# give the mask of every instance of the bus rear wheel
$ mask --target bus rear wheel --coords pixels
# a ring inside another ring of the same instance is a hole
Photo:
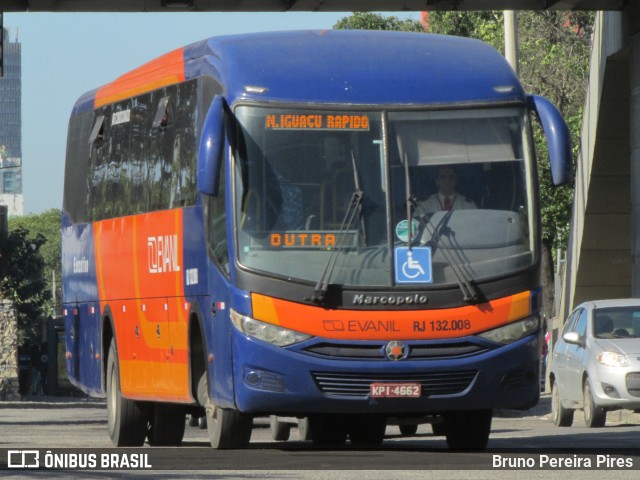
[[[448,446],[453,450],[482,450],[486,448],[488,441],[491,428],[492,416],[492,410],[475,410],[473,411],[461,411],[447,412],[444,416],[445,433]]]
[[[144,403],[123,398],[120,389],[119,364],[114,339],[110,345],[107,362],[107,373],[106,382],[108,429],[112,444],[117,447],[137,447],[143,445],[147,433],[148,409]]]
[[[252,432],[253,423],[253,419],[250,415],[244,414],[234,409],[221,408],[213,403],[208,391],[206,371],[201,378],[198,385],[198,401],[205,406],[208,436],[211,446],[216,449],[228,449],[245,448],[249,444]]]

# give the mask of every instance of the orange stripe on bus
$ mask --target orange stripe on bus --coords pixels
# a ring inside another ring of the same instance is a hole
[[[184,67],[184,49],[180,48],[151,61],[142,66],[123,75],[114,81],[97,90],[94,104],[95,108],[157,89],[166,86],[182,82],[185,78]]]
[[[129,398],[144,400],[171,401],[183,403],[193,401],[189,389],[189,373],[187,364],[169,364],[158,362],[120,360],[120,375],[123,395]],[[163,380],[161,382],[150,384],[145,380],[150,377]],[[142,388],[138,386],[148,384],[147,388]],[[127,388],[134,385],[138,388]]]
[[[138,216],[130,216],[100,221],[94,224],[94,243],[99,293],[103,310],[108,303],[114,321],[118,353],[121,363],[121,388],[132,398],[139,398],[156,393],[158,399],[188,399],[188,343],[183,278],[184,270],[182,224],[182,209],[155,212]]]
[[[398,340],[454,338],[480,333],[528,316],[530,311],[530,293],[529,291],[477,305],[446,309],[400,310],[332,310],[269,297],[254,293],[252,297],[253,317],[258,320],[278,325],[308,334],[325,338],[363,340]]]

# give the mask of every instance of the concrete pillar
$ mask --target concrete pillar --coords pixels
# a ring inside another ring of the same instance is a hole
[[[504,13],[504,37],[505,57],[513,69],[517,76],[519,76],[519,53],[518,30],[518,15],[516,11],[510,10],[506,10]]]
[[[630,37],[629,59],[630,91],[630,150],[631,154],[630,163],[631,198],[631,246],[632,266],[631,295],[635,298],[640,298],[640,32]]]
[[[14,306],[12,302],[5,300],[0,300],[0,401],[14,401],[20,399],[19,390],[18,351],[18,329]]]

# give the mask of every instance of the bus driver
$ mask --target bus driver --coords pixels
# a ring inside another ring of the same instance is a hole
[[[437,211],[443,211],[467,209],[473,209],[477,208],[473,200],[467,198],[456,191],[457,180],[457,176],[453,167],[449,165],[443,165],[438,167],[436,182],[437,192],[431,195],[425,200],[419,202],[418,207],[418,212],[423,213],[431,214]]]

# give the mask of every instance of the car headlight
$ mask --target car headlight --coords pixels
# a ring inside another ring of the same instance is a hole
[[[624,355],[614,352],[607,352],[602,352],[597,355],[597,360],[600,364],[611,367],[625,367],[629,366],[629,362],[628,358]]]
[[[519,321],[508,324],[479,334],[478,336],[497,343],[508,344],[516,341],[524,337],[532,334],[538,331],[540,323],[538,316],[532,316]]]
[[[230,316],[233,324],[238,330],[246,335],[269,343],[273,345],[282,347],[291,345],[305,340],[312,337],[306,334],[282,327],[257,320],[245,315],[241,314],[230,308]]]

